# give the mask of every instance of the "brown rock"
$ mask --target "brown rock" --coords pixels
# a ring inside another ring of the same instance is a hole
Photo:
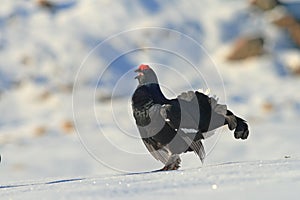
[[[289,34],[290,32],[291,37],[296,45],[299,47],[300,47],[300,23],[297,23],[297,24],[288,28]]]
[[[299,48],[300,46],[300,23],[295,19],[291,16],[290,15],[286,15],[280,18],[272,22],[279,27],[287,29],[290,35],[290,36],[294,42]]]
[[[37,97],[38,101],[42,101],[41,102],[48,100],[52,95],[49,91],[45,91],[43,92]]]
[[[283,16],[280,18],[273,21],[273,23],[279,27],[286,28],[287,28],[296,24],[297,24],[297,22],[293,17],[289,15],[284,15],[286,16]]]
[[[57,86],[59,87],[59,91],[66,93],[71,93],[73,90],[73,84],[64,84]]]
[[[259,8],[264,11],[270,10],[276,7],[279,3],[277,0],[250,0],[250,4],[255,6]]]
[[[268,113],[274,110],[274,108],[273,104],[269,102],[266,102],[262,104],[262,110],[267,113]]]
[[[51,9],[55,8],[55,4],[52,2],[48,0],[37,0],[37,4],[41,7],[49,9]]]
[[[47,128],[44,126],[39,126],[35,128],[34,132],[34,136],[40,137],[39,136],[45,135],[46,131],[47,133]]]
[[[61,127],[64,133],[69,133],[67,134],[72,133],[73,133],[75,128],[73,122],[68,120],[67,120],[63,122],[62,121]]]
[[[300,77],[300,66],[297,66],[299,67],[292,72],[296,75],[299,75]]]
[[[108,102],[112,100],[112,96],[108,94],[100,94],[98,97],[98,101],[101,102]]]
[[[248,38],[244,37],[237,40],[234,45],[232,51],[227,58],[229,60],[242,60],[250,57],[262,55],[264,53],[264,49],[263,47],[264,43],[264,39],[262,37]]]
[[[21,63],[25,66],[32,65],[33,61],[31,57],[27,55],[24,55],[21,59]]]
[[[110,94],[104,93],[102,93],[98,95],[97,100],[100,102],[111,102],[109,101],[120,99],[124,97],[125,96],[119,95],[113,95],[113,96]]]

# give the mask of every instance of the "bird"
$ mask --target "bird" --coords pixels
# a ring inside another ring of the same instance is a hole
[[[133,115],[141,138],[147,149],[153,157],[164,164],[163,168],[156,171],[176,170],[180,168],[181,161],[180,154],[190,152],[194,152],[200,159],[202,164],[206,155],[202,141],[217,129],[223,126],[228,126],[229,130],[234,130],[234,138],[244,140],[248,138],[249,130],[247,122],[243,119],[235,115],[228,109],[226,105],[218,104],[218,99],[210,96],[200,91],[191,91],[183,92],[175,98],[171,99],[166,98],[162,92],[159,84],[157,76],[152,68],[146,64],[142,64],[134,71],[139,74],[134,78],[138,80],[138,85],[132,96],[131,103]]]

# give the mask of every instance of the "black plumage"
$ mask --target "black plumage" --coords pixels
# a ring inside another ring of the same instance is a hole
[[[205,156],[205,151],[202,142],[206,137],[207,133],[225,125],[231,130],[235,130],[234,135],[236,139],[246,139],[249,133],[248,126],[244,120],[234,115],[231,111],[227,110],[226,105],[218,104],[216,99],[197,91],[192,91],[184,92],[174,99],[167,99],[163,94],[160,88],[156,74],[148,65],[142,65],[135,71],[139,74],[137,77],[139,84],[132,97],[132,107],[133,113],[139,132],[146,147],[153,156],[165,165],[161,170],[174,170],[179,168],[180,160],[179,154],[190,151],[194,151],[199,157],[202,162]]]

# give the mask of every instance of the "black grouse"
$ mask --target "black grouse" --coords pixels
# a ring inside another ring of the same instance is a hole
[[[177,170],[180,166],[180,159],[179,154],[191,151],[194,151],[199,157],[202,162],[205,157],[205,151],[202,142],[202,140],[209,136],[212,131],[222,126],[227,125],[230,130],[235,130],[234,135],[236,139],[246,139],[249,134],[248,126],[244,120],[234,115],[231,111],[227,110],[226,105],[218,104],[216,99],[197,91],[190,91],[182,93],[175,99],[167,99],[163,94],[160,88],[157,77],[154,71],[147,65],[141,64],[137,70],[135,70],[138,74],[135,78],[138,80],[139,84],[132,97],[132,107],[133,113],[139,132],[146,147],[154,158],[161,161],[165,166],[160,170]]]

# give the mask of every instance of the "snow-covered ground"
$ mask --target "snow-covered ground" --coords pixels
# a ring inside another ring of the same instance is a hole
[[[89,178],[65,179],[47,180],[43,182],[39,181],[22,183],[18,185],[10,185],[2,186],[1,190],[3,190],[1,197],[5,199],[34,199],[38,197],[41,199],[151,199],[155,198],[164,199],[181,199],[185,198],[190,199],[198,198],[205,199],[223,199],[229,197],[235,199],[296,199],[299,194],[298,189],[300,185],[300,174],[299,170],[300,164],[300,160],[287,159],[283,160],[263,161],[255,161],[231,163],[227,163],[200,168],[166,172],[100,176]]]
[[[300,78],[291,74],[284,66],[291,62],[291,58],[300,55],[298,48],[286,48],[281,44],[288,40],[282,31],[271,25],[264,14],[251,14],[247,1],[240,0],[228,1],[216,0],[161,2],[155,0],[147,1],[68,0],[54,1],[56,6],[51,10],[39,7],[35,0],[1,1],[0,12],[0,152],[2,159],[0,166],[0,197],[4,199],[31,199],[38,196],[46,199],[91,198],[142,198],[149,199],[160,197],[180,199],[184,197],[221,199],[222,198],[247,199],[253,198],[296,199],[299,194],[300,176],[299,120],[300,116]],[[190,89],[208,88],[236,113],[249,121],[250,127],[250,138],[245,141],[237,141],[229,131],[224,130],[205,143],[208,155],[203,166],[194,154],[183,155],[182,171],[132,174],[156,169],[163,166],[151,157],[139,138],[130,109],[130,97],[136,86],[134,70],[140,63],[150,63],[157,73],[165,94],[170,98]],[[238,35],[259,34],[265,35],[267,53],[261,57],[238,62],[229,62],[225,60],[231,45]]]

